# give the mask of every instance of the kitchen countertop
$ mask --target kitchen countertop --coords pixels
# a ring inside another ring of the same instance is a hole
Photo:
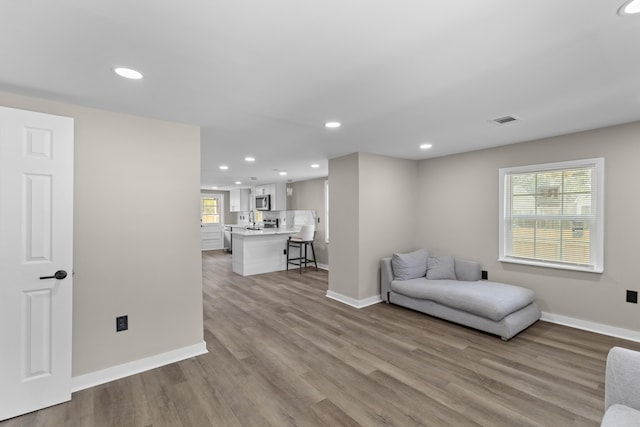
[[[238,226],[238,230],[234,229],[232,233],[235,235],[250,236],[272,235],[289,234],[293,234],[297,233],[300,229],[292,228],[262,228],[259,230],[248,230],[243,228],[245,227]]]

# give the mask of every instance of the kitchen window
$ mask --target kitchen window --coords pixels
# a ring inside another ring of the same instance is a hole
[[[604,158],[582,160],[500,169],[499,261],[590,272],[603,272],[604,234]]]
[[[221,208],[222,204],[220,195],[201,195],[201,220],[202,224],[221,224]]]

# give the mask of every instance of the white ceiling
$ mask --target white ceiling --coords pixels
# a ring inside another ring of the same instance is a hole
[[[237,179],[245,184],[262,183],[327,176],[329,159],[358,150],[409,159],[433,157],[640,120],[640,15],[620,16],[616,13],[624,0],[222,0],[159,1],[155,0],[3,0],[0,6],[0,90],[202,126],[202,187],[232,186]],[[138,69],[146,75],[142,81],[128,81],[114,75],[111,68],[123,65]],[[501,127],[489,122],[493,118],[514,114],[522,120]],[[323,123],[332,118],[344,123],[339,130],[324,129]],[[417,149],[422,141],[434,144],[429,152]],[[248,154],[258,159],[253,165],[243,161]],[[287,170],[288,176],[280,177],[275,170]],[[218,169],[222,163],[230,166],[227,172]]]

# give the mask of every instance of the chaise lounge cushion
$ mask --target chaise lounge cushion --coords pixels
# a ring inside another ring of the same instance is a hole
[[[427,261],[429,254],[426,249],[420,249],[409,253],[394,253],[391,260],[393,270],[396,280],[409,280],[425,276],[427,268]]]
[[[508,315],[534,302],[534,294],[531,290],[517,286],[486,281],[474,281],[470,282],[453,280],[427,280],[423,278],[415,279],[402,281],[394,280],[390,284],[392,291],[409,297],[433,301],[448,307],[471,313],[495,321],[499,321]]]
[[[445,279],[456,280],[454,258],[450,256],[445,256],[431,257],[431,255],[428,259],[427,266],[426,278],[430,280],[441,280]]]

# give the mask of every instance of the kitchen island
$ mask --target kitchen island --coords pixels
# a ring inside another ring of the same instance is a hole
[[[232,260],[233,272],[245,276],[283,270],[286,270],[286,243],[290,235],[294,234],[299,230],[288,228],[269,228],[257,230],[234,228],[232,233],[233,243],[233,256]]]

